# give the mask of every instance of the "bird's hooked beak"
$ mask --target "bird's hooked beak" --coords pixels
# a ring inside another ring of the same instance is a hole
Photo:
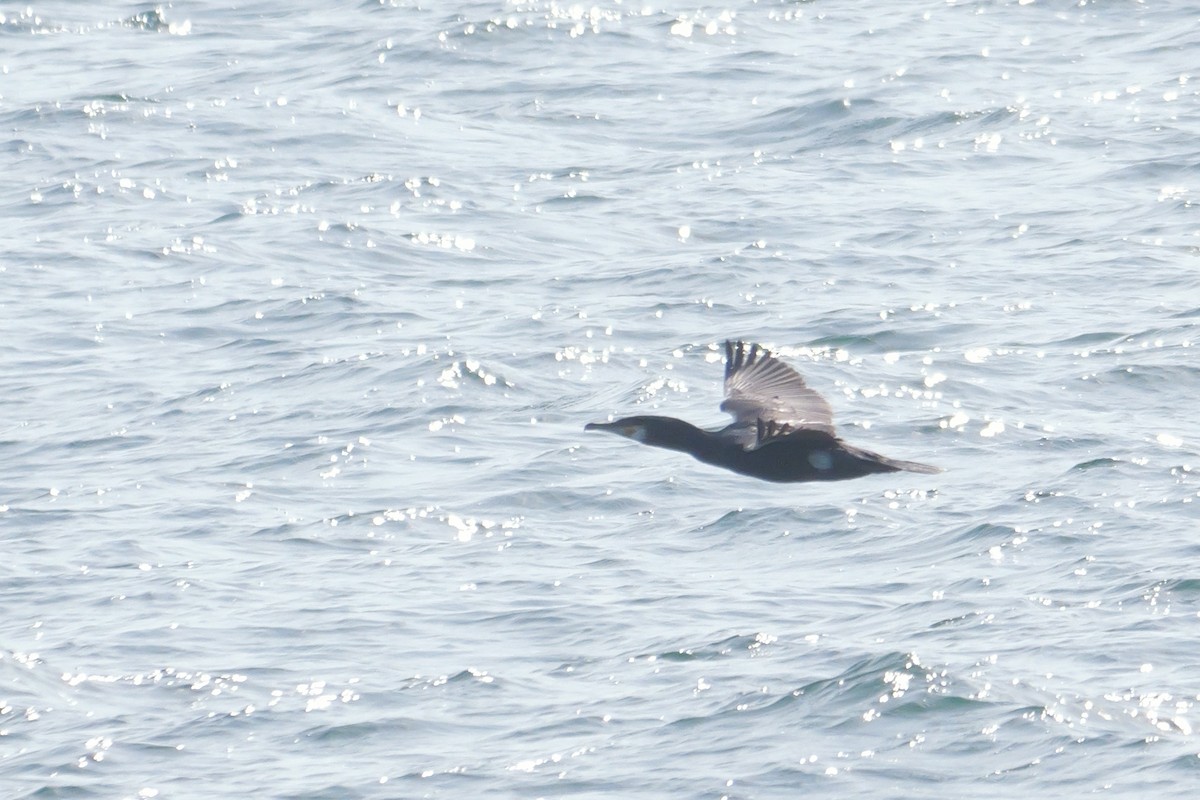
[[[645,425],[619,420],[613,422],[589,423],[585,425],[585,431],[594,430],[613,433],[642,443],[646,437]]]

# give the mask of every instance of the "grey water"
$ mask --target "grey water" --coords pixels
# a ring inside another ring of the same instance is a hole
[[[7,798],[628,798],[1193,797],[1200,782],[1200,424],[1200,278],[1198,13],[1185,2],[730,2],[720,6],[618,2],[267,2],[37,3],[0,7],[0,714],[0,796]],[[768,345],[831,401],[841,435],[855,445],[946,470],[825,484],[766,484],[582,427],[586,422],[645,412],[721,426],[722,341],[740,337]]]

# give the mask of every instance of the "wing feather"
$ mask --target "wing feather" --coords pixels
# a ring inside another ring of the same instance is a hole
[[[821,395],[807,386],[802,377],[791,367],[775,358],[769,351],[754,343],[726,341],[725,399],[720,408],[733,415],[736,421],[730,428],[746,429],[747,449],[755,449],[798,430],[813,430],[835,435],[831,407]]]

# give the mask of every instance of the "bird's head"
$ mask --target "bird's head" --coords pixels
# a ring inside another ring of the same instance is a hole
[[[585,426],[585,430],[594,430],[614,433],[644,444],[689,452],[693,452],[700,442],[706,439],[709,435],[688,423],[674,418],[659,416],[634,416],[603,423],[590,423]]]
[[[630,417],[608,422],[589,423],[585,425],[585,432],[593,430],[612,433],[641,442],[646,442],[649,436],[649,429],[652,424],[647,421],[652,418],[644,417]]]

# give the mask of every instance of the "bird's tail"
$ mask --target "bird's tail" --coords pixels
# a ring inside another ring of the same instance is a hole
[[[907,471],[915,473],[928,474],[935,474],[943,472],[942,468],[917,462],[881,457],[882,462],[898,471]]]
[[[867,450],[847,445],[843,445],[848,453],[866,468],[866,473],[905,471],[923,474],[933,474],[942,473],[942,468],[917,462],[895,459]]]

